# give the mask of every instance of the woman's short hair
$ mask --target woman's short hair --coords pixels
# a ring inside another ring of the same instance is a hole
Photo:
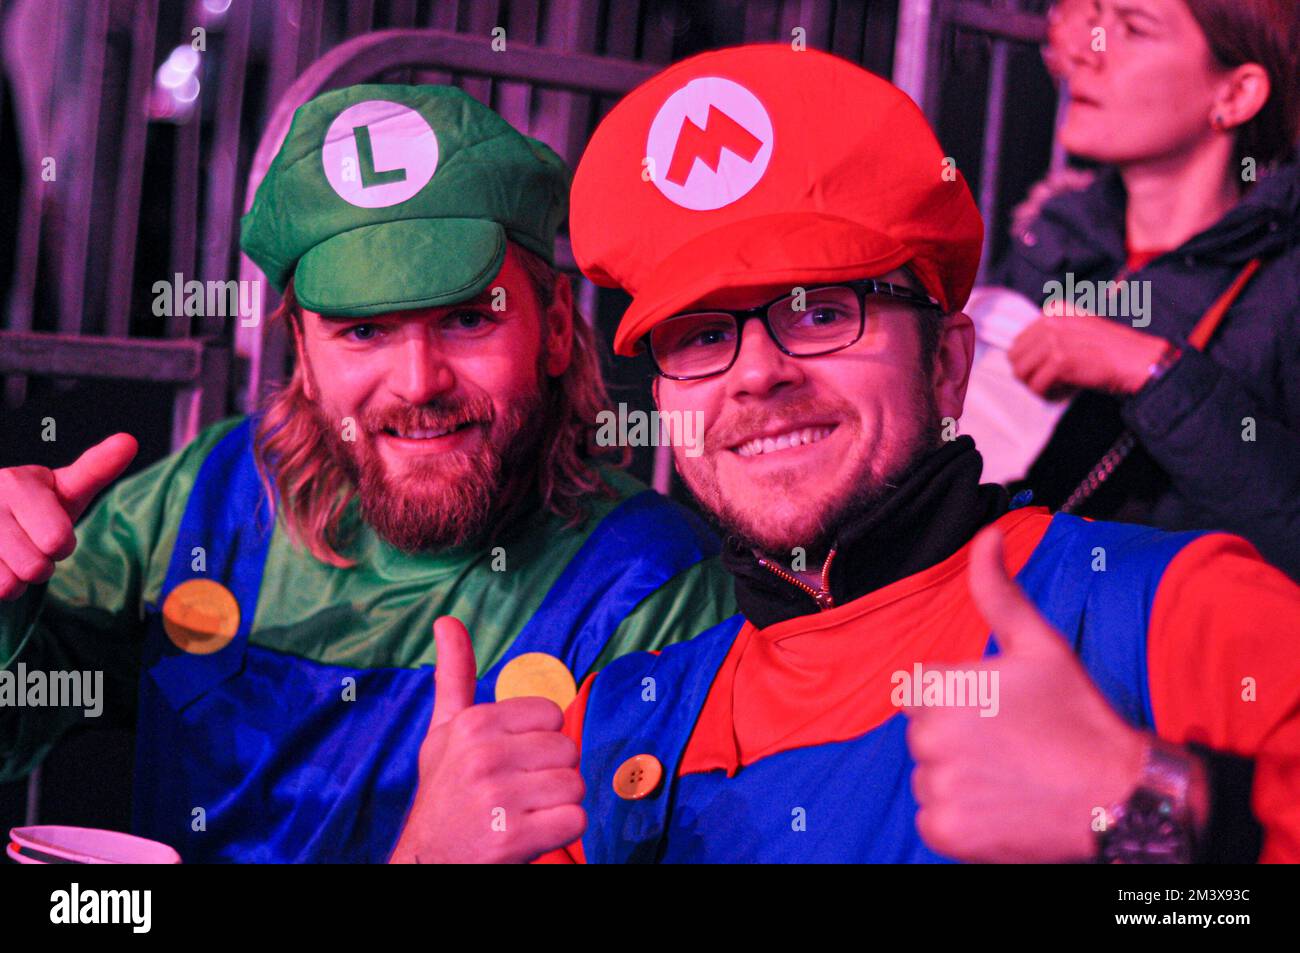
[[[1236,164],[1249,157],[1262,167],[1288,157],[1300,137],[1300,4],[1295,0],[1184,0],[1204,35],[1214,57],[1222,68],[1229,69],[1248,63],[1256,63],[1266,71],[1271,85],[1270,97],[1258,114],[1237,130]]]

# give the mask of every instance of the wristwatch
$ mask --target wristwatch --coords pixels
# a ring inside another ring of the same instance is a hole
[[[1106,808],[1103,830],[1097,832],[1098,862],[1113,864],[1166,864],[1191,862],[1195,845],[1195,822],[1190,801],[1190,792],[1195,769],[1195,758],[1183,748],[1152,737],[1145,752],[1141,778],[1135,790],[1123,801]]]

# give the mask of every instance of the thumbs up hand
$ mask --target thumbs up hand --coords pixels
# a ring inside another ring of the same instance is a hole
[[[585,790],[578,768],[579,754],[576,745],[562,733],[563,715],[556,703],[543,698],[523,697],[475,706],[476,666],[469,634],[461,621],[445,615],[434,623],[437,656],[435,705],[428,732],[419,753],[419,786],[390,863],[526,862],[548,851],[571,843],[585,831],[586,817],[581,803]]]
[[[95,496],[125,470],[139,449],[135,437],[120,432],[88,449],[71,465],[53,470],[40,466],[22,466],[0,469],[0,600],[13,600],[21,596],[29,584],[45,582],[53,575],[55,563],[70,556],[76,547],[74,524]]]
[[[1095,853],[1093,826],[1095,811],[1127,798],[1140,779],[1147,737],[1124,722],[1098,691],[1062,636],[1044,618],[1005,571],[999,530],[986,528],[972,542],[969,573],[973,599],[998,640],[1001,655],[976,663],[946,666],[926,665],[927,670],[973,672],[995,689],[990,718],[975,707],[908,707],[907,741],[916,765],[911,784],[919,807],[916,822],[919,833],[934,851],[957,859],[979,862],[1057,862],[1086,859]]]

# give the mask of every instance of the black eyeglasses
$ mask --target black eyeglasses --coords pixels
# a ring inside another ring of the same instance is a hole
[[[743,326],[752,316],[760,319],[773,342],[784,354],[799,358],[823,356],[850,347],[862,338],[869,318],[878,316],[867,307],[868,296],[891,297],[928,310],[944,311],[934,299],[897,284],[868,279],[808,288],[752,309],[738,311],[718,309],[674,315],[655,326],[647,335],[650,353],[659,375],[677,381],[697,380],[723,373],[732,367],[739,354]]]

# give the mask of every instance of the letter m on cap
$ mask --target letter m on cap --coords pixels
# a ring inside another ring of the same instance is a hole
[[[763,145],[761,140],[710,103],[703,129],[687,117],[683,119],[666,177],[668,181],[680,186],[685,185],[697,157],[712,171],[717,172],[722,149],[727,149],[748,162],[752,162]]]

